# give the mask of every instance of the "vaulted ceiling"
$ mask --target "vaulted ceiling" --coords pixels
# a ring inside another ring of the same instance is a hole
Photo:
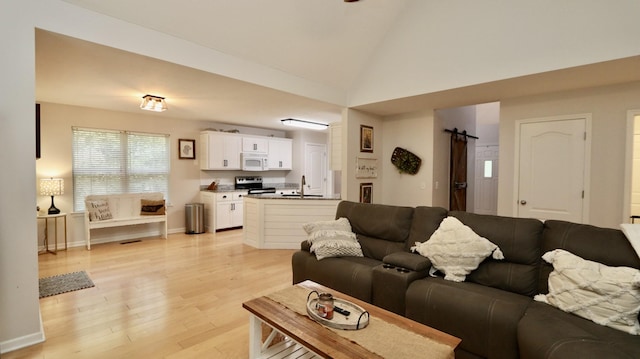
[[[399,22],[407,8],[408,0],[365,0],[349,3],[339,0],[219,0],[197,1],[147,0],[63,0],[69,4],[144,28],[153,30],[227,55],[236,62],[254,64],[334,90],[338,94],[347,94],[390,31]],[[329,123],[340,120],[346,101],[329,101],[304,96],[200,70],[38,29],[36,33],[36,100],[41,101],[139,113],[140,97],[147,93],[166,97],[170,110],[156,115],[185,119],[206,120],[234,124],[281,129],[278,119],[292,117]],[[390,115],[430,108],[440,108],[499,100],[503,98],[629,81],[640,80],[640,58],[636,57],[454,89],[357,106],[361,110],[382,115]]]
[[[351,3],[335,0],[223,1],[219,0],[179,2],[170,0],[139,1],[119,0],[66,0],[68,3],[154,30],[227,54],[241,61],[256,63],[345,92],[403,9],[405,0],[368,0]],[[140,111],[131,100],[147,93],[167,97],[170,110],[159,115],[190,119],[200,119],[267,127],[277,126],[277,119],[291,117],[328,122],[339,121],[342,106],[279,91],[85,41],[39,30],[36,37],[37,73],[37,100],[123,111]]]

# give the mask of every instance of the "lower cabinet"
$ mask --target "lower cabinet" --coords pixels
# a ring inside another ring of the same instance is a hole
[[[216,227],[215,225],[216,230],[235,227],[239,227],[243,225],[243,204],[242,199],[238,200],[226,201],[221,201],[216,204]]]
[[[219,193],[213,192],[201,192],[201,199],[205,207],[205,227],[208,232],[214,232],[218,230],[243,226],[243,199],[246,192],[223,192]]]

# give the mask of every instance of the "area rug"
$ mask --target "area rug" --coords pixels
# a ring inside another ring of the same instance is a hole
[[[40,298],[52,296],[68,292],[75,291],[96,286],[94,284],[85,271],[81,271],[65,274],[42,278],[39,279],[39,288]]]

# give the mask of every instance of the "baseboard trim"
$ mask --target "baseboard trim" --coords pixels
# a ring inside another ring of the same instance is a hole
[[[158,231],[151,231],[144,233],[140,233],[132,235],[118,235],[107,238],[101,238],[97,239],[94,237],[91,242],[92,245],[97,244],[116,242],[126,241],[130,241],[136,239],[141,239],[157,237],[161,237],[162,233]],[[86,246],[86,241],[82,240],[83,241],[75,241],[67,243],[68,248],[79,247]],[[186,228],[175,228],[168,230],[168,234],[183,233],[185,232]],[[58,250],[64,250],[64,243],[58,242]],[[44,246],[39,246],[39,250],[42,251],[44,250]]]
[[[40,318],[40,328],[39,332],[34,333],[2,342],[0,342],[0,354],[2,354],[17,350],[44,342],[46,339],[44,332],[43,323],[42,318],[39,312]]]

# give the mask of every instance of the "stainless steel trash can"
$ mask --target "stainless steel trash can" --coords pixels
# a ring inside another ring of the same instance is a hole
[[[197,234],[204,233],[204,203],[189,203],[185,205],[185,220],[186,234]]]

